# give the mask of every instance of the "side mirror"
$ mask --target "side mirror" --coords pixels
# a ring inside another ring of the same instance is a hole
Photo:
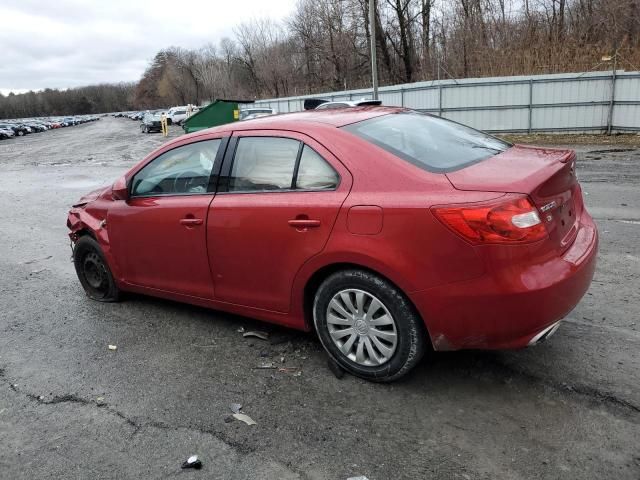
[[[122,176],[114,183],[112,187],[112,198],[115,200],[128,200],[129,196],[126,177]]]

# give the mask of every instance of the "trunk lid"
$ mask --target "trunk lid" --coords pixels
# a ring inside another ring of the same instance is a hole
[[[555,149],[517,145],[495,156],[457,171],[445,174],[457,190],[507,192],[527,194],[538,208],[540,219],[544,224],[554,245],[562,251],[569,247],[575,238],[577,227],[576,219],[580,216],[583,207],[581,191],[575,173],[575,151]]]

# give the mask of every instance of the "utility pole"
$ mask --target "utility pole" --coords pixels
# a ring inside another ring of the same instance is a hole
[[[611,76],[611,93],[608,113],[607,124],[607,135],[611,135],[612,131],[613,118],[613,114],[615,102],[616,71],[617,65],[617,59],[618,55],[617,42],[616,42],[613,56]]]
[[[375,10],[375,0],[369,0],[369,16],[370,38],[371,73],[372,75],[373,101],[378,99],[378,86],[377,63],[377,59],[376,55],[377,51],[376,44],[376,33]]]

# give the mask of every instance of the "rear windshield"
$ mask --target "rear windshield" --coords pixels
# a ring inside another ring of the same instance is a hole
[[[423,169],[434,172],[447,172],[456,170],[498,154],[510,148],[510,144],[471,128],[445,119],[415,112],[385,115],[342,127],[346,130]]]

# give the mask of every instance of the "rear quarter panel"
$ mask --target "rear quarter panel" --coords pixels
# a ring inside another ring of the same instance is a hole
[[[472,246],[451,232],[438,221],[428,209],[432,205],[486,200],[503,194],[459,191],[453,188],[445,175],[431,173],[414,166],[346,132],[334,129],[332,133],[318,132],[313,136],[334,154],[353,175],[353,184],[349,195],[343,204],[330,238],[324,250],[304,264],[298,273],[293,292],[295,306],[304,295],[304,287],[314,273],[325,266],[341,263],[353,264],[370,269],[386,277],[407,294],[435,286],[477,277],[485,272],[484,264]],[[374,206],[382,209],[382,229],[376,234],[354,234],[349,228],[349,210],[357,206]]]

